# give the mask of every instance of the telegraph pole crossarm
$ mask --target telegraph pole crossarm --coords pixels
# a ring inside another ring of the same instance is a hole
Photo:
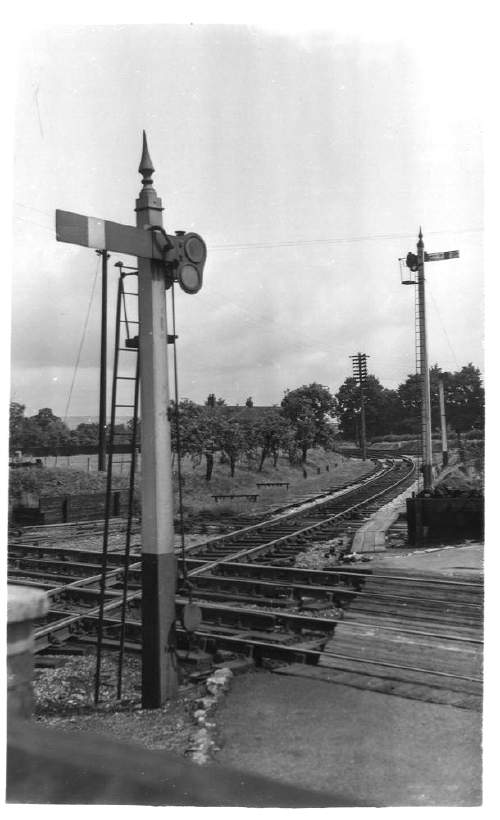
[[[366,359],[370,357],[363,353],[359,353],[349,357],[353,360],[353,374],[359,385],[360,393],[360,408],[361,430],[361,447],[362,459],[366,460],[367,455],[366,448],[366,427],[365,404],[365,397],[364,393],[367,375],[367,364]]]

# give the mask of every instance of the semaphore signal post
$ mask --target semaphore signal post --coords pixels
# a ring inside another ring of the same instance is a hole
[[[56,210],[56,240],[90,247],[105,252],[113,251],[138,257],[139,279],[139,330],[141,405],[141,453],[142,475],[141,481],[142,605],[142,708],[158,708],[177,694],[178,683],[175,650],[175,596],[177,580],[177,562],[174,545],[173,504],[167,348],[168,334],[165,289],[177,281],[185,292],[194,294],[201,288],[206,245],[198,234],[179,232],[170,236],[163,228],[162,203],[153,186],[153,168],[144,132],[142,156],[138,171],[142,176],[142,188],[136,201],[136,227]]]
[[[432,471],[432,440],[430,383],[429,364],[427,344],[427,324],[425,294],[425,277],[424,262],[445,260],[459,257],[459,250],[433,253],[425,253],[422,230],[420,227],[417,245],[417,254],[409,252],[405,260],[407,269],[417,274],[417,278],[404,278],[402,284],[412,284],[417,286],[418,305],[417,314],[417,371],[421,378],[421,402],[422,406],[421,419],[422,443],[422,469],[424,490],[430,490],[433,484]]]

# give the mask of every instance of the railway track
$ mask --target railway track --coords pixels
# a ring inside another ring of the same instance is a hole
[[[184,559],[188,577],[181,580],[177,602],[179,653],[192,652],[193,639],[204,653],[219,649],[252,656],[257,663],[266,663],[279,673],[312,676],[346,685],[474,709],[481,709],[482,621],[482,584],[450,581],[403,575],[374,573],[341,566],[321,571],[296,568],[295,558],[313,542],[334,540],[361,525],[372,512],[408,487],[414,479],[412,462],[405,460],[384,464],[374,475],[343,492],[315,498],[281,514],[192,546]],[[39,653],[94,644],[98,624],[100,573],[99,554],[84,546],[69,548],[57,541],[36,537],[37,544],[14,538],[9,547],[9,582],[29,584],[45,589],[51,601],[48,616],[36,629],[36,648]],[[103,624],[104,645],[114,649],[120,631],[124,558],[118,551],[109,553]],[[128,570],[128,594],[124,625],[126,650],[141,651],[141,568],[138,542]],[[182,627],[182,613],[187,579],[190,594],[201,609],[201,623],[193,637]]]

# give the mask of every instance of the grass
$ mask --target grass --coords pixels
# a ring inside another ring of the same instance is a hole
[[[202,515],[206,518],[212,516],[216,519],[242,514],[257,513],[263,509],[274,505],[278,506],[293,500],[297,495],[318,493],[331,487],[337,487],[354,480],[373,469],[373,463],[349,458],[318,448],[310,452],[305,466],[291,466],[287,457],[280,457],[276,469],[270,460],[261,472],[257,471],[257,463],[242,463],[237,466],[234,478],[230,477],[228,464],[215,463],[211,482],[205,481],[205,463],[196,465],[189,459],[183,459],[182,472],[184,480],[183,491],[184,508],[188,516]],[[257,502],[241,500],[215,502],[212,496],[218,494],[222,495],[231,493],[258,493]],[[286,482],[290,485],[288,490],[284,487],[256,487],[257,483],[274,482]],[[304,479],[303,469],[308,473]]]
[[[62,496],[66,495],[104,492],[106,488],[106,473],[92,473],[72,468],[19,467],[21,468],[11,468],[9,472],[9,501],[16,503],[22,503],[22,498],[27,494],[38,496],[46,495],[51,496]],[[128,488],[128,476],[116,476],[113,481],[113,489]]]
[[[270,460],[261,472],[257,471],[257,462],[243,462],[237,465],[235,476],[231,478],[228,464],[221,464],[220,459],[216,458],[211,481],[207,482],[205,478],[205,462],[197,463],[185,457],[181,466],[183,479],[182,493],[186,524],[201,515],[205,519],[212,517],[215,521],[240,515],[257,513],[270,506],[279,506],[293,501],[297,496],[318,493],[331,487],[338,487],[373,470],[373,463],[349,458],[333,452],[326,452],[319,448],[311,451],[304,466],[291,466],[287,457],[280,457],[276,469]],[[78,494],[104,492],[106,487],[106,474],[86,471],[70,468],[15,468],[10,470],[9,499],[17,504],[26,496]],[[232,493],[258,493],[258,502],[240,500],[215,502],[213,495],[222,495]],[[128,476],[119,474],[113,477],[113,488],[128,488]],[[255,484],[267,481],[288,482],[289,489],[282,487],[258,488]],[[174,475],[174,493],[177,512],[179,495],[177,479]],[[140,473],[137,477],[136,487],[140,487]],[[303,473],[304,468],[307,473],[307,479]]]

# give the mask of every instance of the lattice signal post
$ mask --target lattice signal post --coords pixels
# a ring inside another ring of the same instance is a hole
[[[367,375],[367,364],[366,359],[370,357],[363,353],[358,353],[350,357],[353,361],[353,375],[358,383],[360,390],[360,407],[361,429],[361,445],[362,459],[366,461],[366,429],[365,406],[365,401],[364,392]]]
[[[165,289],[177,281],[185,292],[195,294],[201,287],[207,247],[199,234],[179,232],[172,236],[164,232],[162,216],[162,203],[153,186],[152,175],[154,171],[144,132],[142,156],[138,172],[142,175],[142,188],[136,203],[136,227],[129,226],[63,211],[56,211],[56,239],[105,251],[113,251],[138,257],[139,278],[139,327],[141,402],[142,588],[142,702],[143,708],[157,708],[176,695],[178,686],[175,652],[175,595],[177,579],[177,564],[174,547],[173,507],[167,354],[167,321]]]
[[[410,276],[402,280],[402,284],[410,284],[417,285],[417,306],[416,327],[418,343],[417,348],[417,372],[421,377],[422,412],[421,417],[422,443],[422,467],[424,490],[432,489],[432,439],[431,416],[430,383],[427,344],[427,330],[425,296],[425,283],[424,266],[425,262],[446,260],[459,257],[459,250],[433,253],[425,253],[422,230],[420,227],[417,245],[417,254],[409,252],[406,258],[406,267],[413,273],[417,274],[416,279]]]

